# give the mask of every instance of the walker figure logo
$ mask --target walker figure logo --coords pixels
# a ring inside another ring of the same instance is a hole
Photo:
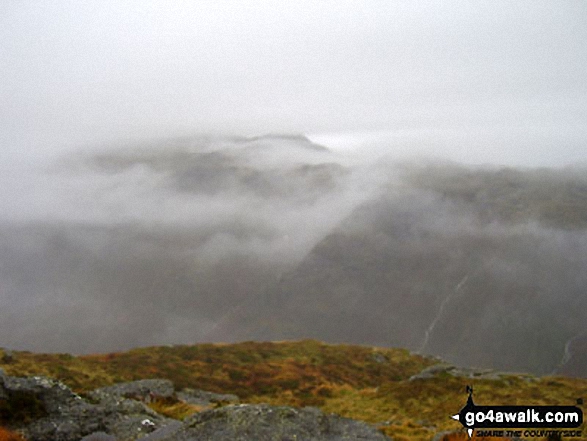
[[[472,387],[467,386],[468,397],[466,405],[456,414],[451,417],[460,422],[467,430],[470,438],[474,429],[540,429],[544,428],[553,429],[571,429],[579,427],[583,422],[583,412],[578,406],[478,406],[474,404],[472,396],[473,392]],[[516,433],[522,431],[503,431],[491,430],[489,436],[547,436],[552,431],[531,431],[527,430],[522,434]],[[569,436],[580,436],[581,432],[577,431],[565,431],[560,435]],[[577,404],[582,404],[580,399]]]

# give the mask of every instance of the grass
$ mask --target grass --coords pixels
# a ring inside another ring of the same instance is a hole
[[[316,406],[328,413],[335,413],[374,424],[395,440],[429,440],[439,431],[460,431],[460,425],[448,417],[459,411],[466,401],[465,385],[474,385],[476,404],[523,404],[574,405],[577,398],[587,397],[587,380],[556,377],[537,378],[524,375],[510,375],[497,380],[457,378],[444,374],[431,379],[409,381],[410,377],[438,361],[401,350],[345,345],[327,345],[314,340],[294,342],[247,342],[235,344],[207,344],[141,348],[126,352],[75,357],[67,354],[36,354],[28,352],[14,352],[14,361],[0,365],[9,375],[44,375],[59,379],[79,393],[120,382],[148,378],[167,378],[174,382],[177,389],[187,387],[238,395],[242,402],[298,406]],[[149,405],[158,412],[179,419],[204,409],[173,400],[157,400]]]
[[[211,407],[194,405],[171,399],[158,399],[148,403],[148,406],[155,411],[160,414],[173,419],[182,420],[191,415],[198,412],[209,409]]]

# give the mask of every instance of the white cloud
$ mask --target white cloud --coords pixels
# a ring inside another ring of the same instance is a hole
[[[109,140],[206,132],[253,135],[268,132],[297,132],[382,131],[416,129],[470,131],[470,139],[484,135],[484,131],[534,130],[538,126],[549,125],[565,137],[584,138],[587,103],[586,69],[587,7],[579,0],[557,3],[543,1],[359,2],[298,2],[287,4],[264,1],[240,2],[182,1],[169,4],[155,1],[106,2],[5,2],[0,15],[0,74],[2,107],[0,111],[2,158],[33,156],[60,148]]]

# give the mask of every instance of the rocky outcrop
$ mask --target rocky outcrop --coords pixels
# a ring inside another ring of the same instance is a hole
[[[535,376],[524,374],[515,374],[497,371],[490,369],[477,368],[459,367],[446,363],[439,363],[423,369],[421,372],[410,377],[408,381],[424,380],[436,377],[442,375],[449,375],[455,377],[478,379],[498,380],[508,376],[514,375],[527,381],[537,381]]]
[[[201,390],[186,388],[177,393],[177,398],[180,400],[190,404],[201,406],[212,406],[224,404],[235,404],[239,403],[239,397],[232,394],[219,394]]]
[[[88,394],[91,398],[99,401],[126,398],[142,401],[147,403],[155,399],[164,399],[173,397],[174,393],[174,387],[171,381],[163,379],[145,379],[143,380],[133,381],[97,389]]]
[[[88,401],[73,392],[62,383],[45,377],[12,377],[0,372],[0,423],[21,431],[29,441],[78,441],[85,436],[98,432],[109,434],[117,439],[134,440],[168,424],[171,420],[158,414],[141,402],[113,395],[101,394],[102,399],[97,402]]]
[[[0,424],[22,432],[29,441],[131,441],[139,439],[146,441],[171,441],[212,440],[216,441],[251,440],[325,440],[384,440],[389,439],[368,424],[333,415],[327,415],[314,408],[298,409],[265,405],[230,405],[196,413],[182,422],[164,417],[147,407],[145,403],[153,399],[176,399],[204,406],[217,405],[238,401],[239,397],[189,389],[175,394],[172,382],[165,380],[141,380],[98,389],[90,393],[84,398],[74,393],[62,383],[45,377],[11,377],[0,370]]]
[[[389,440],[389,438],[365,423],[333,415],[327,415],[314,408],[295,409],[290,407],[259,405],[233,405],[198,413],[189,418],[176,430],[164,437],[156,439],[164,441],[213,441],[281,440],[314,441],[357,440]],[[149,435],[145,440],[153,440]]]

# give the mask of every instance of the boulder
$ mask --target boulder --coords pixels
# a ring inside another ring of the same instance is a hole
[[[219,394],[196,389],[186,388],[176,394],[178,399],[187,403],[200,406],[211,406],[223,404],[235,404],[239,403],[239,397],[232,394]]]
[[[174,396],[174,388],[173,384],[170,380],[162,379],[145,379],[129,382],[121,383],[110,386],[97,389],[89,394],[90,398],[100,401],[104,399],[121,398],[128,398],[142,401],[147,403],[156,398],[166,399]]]
[[[409,381],[421,380],[433,378],[439,375],[444,374],[456,377],[476,379],[481,379],[498,380],[510,374],[489,369],[469,368],[459,367],[445,363],[440,363],[427,367],[417,374],[410,377]],[[529,378],[531,376],[526,375],[525,377]]]
[[[106,397],[106,392],[99,395],[104,399],[97,403],[90,403],[74,393],[62,383],[45,377],[12,377],[1,373],[0,378],[0,397],[5,397],[0,403],[0,424],[22,431],[28,441],[78,441],[87,435],[103,432],[113,436],[117,439],[134,440],[168,424],[170,419],[161,416],[141,402],[114,396]]]
[[[95,432],[82,438],[81,441],[117,441],[115,437],[111,435],[107,434],[103,432]]]
[[[333,415],[327,415],[314,408],[297,409],[289,407],[264,405],[230,405],[200,412],[188,417],[183,422],[163,417],[152,410],[143,401],[156,397],[176,399],[172,383],[166,380],[142,380],[98,389],[88,394],[87,399],[80,397],[62,383],[45,377],[10,377],[0,370],[0,424],[22,432],[28,441],[131,441],[139,439],[146,441],[189,441],[193,440],[236,441],[242,440],[271,441],[294,440],[298,441],[371,440],[376,441],[389,439],[373,427],[365,423]],[[224,403],[238,400],[237,396],[187,389],[178,394],[188,402],[207,403]]]
[[[364,423],[334,415],[327,415],[314,408],[297,409],[289,407],[258,404],[256,405],[232,405],[201,412],[187,418],[182,425],[164,437],[156,438],[160,441],[248,441],[252,440],[263,441],[274,441],[288,440],[304,441],[381,440],[390,440],[375,428]],[[149,436],[143,440],[151,441]]]

